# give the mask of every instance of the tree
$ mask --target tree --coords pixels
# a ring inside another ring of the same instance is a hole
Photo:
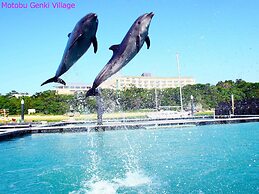
[[[236,102],[240,102],[240,106],[249,102],[253,105],[258,103],[259,95],[259,83],[252,83],[239,79],[235,81],[228,80],[219,82],[215,85],[203,84],[187,85],[182,88],[183,100],[184,109],[189,107],[191,99],[190,98],[191,94],[194,98],[194,104],[199,104],[205,109],[211,109],[216,107],[221,103],[229,104],[231,101],[231,95],[233,94]],[[43,92],[35,93],[32,97],[26,96],[22,97],[25,102],[25,112],[30,108],[34,108],[38,113],[47,114],[64,114],[70,110],[70,107],[81,113],[96,112],[96,99],[95,97],[84,99],[85,94],[65,95],[59,95],[52,91],[48,90]],[[150,90],[141,88],[137,88],[133,86],[133,87],[118,91],[107,89],[102,89],[102,96],[104,104],[104,108],[106,112],[112,112],[120,110],[126,111],[144,109],[154,109],[156,104],[155,95],[155,89]],[[180,101],[179,88],[169,88],[167,89],[157,90],[158,104],[161,106],[180,106]],[[0,95],[0,109],[9,109],[9,113],[13,115],[21,113],[21,98],[12,97],[18,92],[13,90],[5,95]]]

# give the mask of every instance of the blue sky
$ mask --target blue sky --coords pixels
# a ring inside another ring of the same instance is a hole
[[[1,42],[0,63],[0,93],[4,94],[12,90],[33,93],[53,89],[54,83],[41,87],[42,82],[55,75],[68,39],[67,34],[72,31],[77,21],[90,12],[98,13],[99,25],[97,33],[98,47],[97,55],[93,51],[93,47],[90,47],[86,54],[67,72],[61,78],[68,83],[92,83],[98,73],[112,56],[112,52],[108,49],[111,45],[120,43],[128,30],[137,17],[147,12],[153,11],[155,15],[150,26],[149,33],[152,45],[148,51],[145,45],[134,59],[119,72],[124,75],[139,75],[144,72],[149,72],[156,76],[177,76],[176,51],[180,54],[181,76],[191,76],[196,79],[197,83],[206,83],[215,84],[219,81],[241,79],[252,82],[259,82],[259,1],[255,0],[122,0],[62,0],[58,2],[76,3],[76,9],[50,9],[8,9],[0,7]],[[7,2],[16,2],[27,3],[34,2],[25,0],[11,1]],[[51,0],[44,0],[49,3],[56,2]],[[6,1],[0,0],[1,4]]]

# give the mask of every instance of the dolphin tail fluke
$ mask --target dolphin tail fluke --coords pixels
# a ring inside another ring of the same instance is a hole
[[[86,94],[86,98],[90,96],[96,96],[97,93],[95,88],[92,87],[92,88],[88,90]]]
[[[41,84],[41,86],[42,86],[48,83],[55,82],[65,85],[66,85],[65,81],[58,77],[54,77],[49,79],[48,80]]]

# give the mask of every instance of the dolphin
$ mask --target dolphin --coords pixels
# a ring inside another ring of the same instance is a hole
[[[68,34],[69,39],[68,40],[61,62],[56,72],[55,76],[49,79],[40,85],[42,86],[45,84],[52,82],[57,82],[66,85],[65,81],[60,78],[58,78],[71,68],[74,63],[87,51],[91,44],[92,42],[94,49],[94,53],[98,52],[97,51],[97,47],[98,47],[96,35],[98,25],[98,21],[97,16],[95,13],[89,13],[80,20],[77,23],[74,28],[72,32]]]
[[[150,39],[148,35],[149,26],[154,15],[153,11],[152,13],[147,13],[137,18],[137,19],[133,24],[122,41],[119,45],[112,45],[109,49],[113,51],[113,55],[106,65],[104,67],[100,72],[95,79],[91,89],[87,91],[86,97],[91,96],[93,96],[97,94],[95,89],[102,83],[110,77],[116,73],[127,64],[130,60],[134,58],[135,56],[140,50],[146,41],[147,47],[148,50],[150,46]]]

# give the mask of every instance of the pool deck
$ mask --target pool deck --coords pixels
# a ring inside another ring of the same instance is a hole
[[[82,121],[66,122],[52,123],[47,125],[35,124],[6,125],[0,126],[0,141],[25,135],[36,133],[46,133],[69,132],[78,132],[103,131],[110,130],[133,129],[152,129],[166,127],[176,127],[174,128],[188,127],[200,125],[221,124],[237,123],[250,122],[259,122],[259,114],[258,116],[240,117],[214,118],[201,118],[203,117],[195,118],[182,118],[174,119],[176,118],[166,119],[137,119],[105,120],[102,125],[97,125],[95,121]]]

